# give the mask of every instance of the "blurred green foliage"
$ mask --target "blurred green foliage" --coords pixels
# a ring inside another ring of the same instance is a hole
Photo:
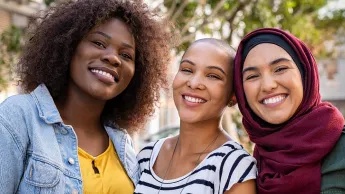
[[[23,38],[24,30],[20,28],[14,27],[16,26],[10,26],[9,28],[4,31],[0,34],[0,91],[5,90],[8,85],[8,81],[12,79],[12,68],[13,66],[18,60],[19,55],[22,49],[23,42]]]
[[[24,33],[25,29],[16,27],[16,26],[11,25],[0,34],[0,92],[4,90],[8,87],[8,82],[12,80],[13,78],[13,71],[12,71],[15,64],[17,63],[23,47],[24,41]],[[57,1],[55,0],[44,0],[45,5],[48,6]]]
[[[276,27],[281,28],[290,32],[298,37],[306,43],[317,57],[328,57],[334,55],[333,50],[326,50],[323,43],[330,40],[334,40],[336,35],[340,39],[344,36],[345,18],[345,10],[328,10],[326,16],[322,17],[319,15],[321,9],[327,5],[332,0],[235,0],[201,0],[197,1],[175,0],[164,0],[164,10],[168,10],[166,15],[171,21],[176,23],[182,38],[180,50],[185,50],[188,45],[195,39],[195,32],[198,31],[211,36],[217,35],[221,38],[232,44],[234,37],[240,38],[251,31],[259,28],[268,27]]]
[[[54,0],[44,0],[44,3],[48,6],[52,4],[52,3],[56,1]]]

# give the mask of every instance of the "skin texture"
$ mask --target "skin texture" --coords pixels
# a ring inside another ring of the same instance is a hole
[[[175,104],[182,122],[190,123],[207,121],[208,120],[216,120],[222,115],[225,108],[230,99],[230,95],[232,90],[231,70],[228,61],[227,53],[221,48],[211,44],[205,43],[199,43],[191,47],[184,56],[181,61],[178,73],[177,73],[173,82],[173,95]],[[191,107],[182,96],[189,95],[201,98],[206,101],[199,106]],[[209,52],[210,49],[214,49],[213,52]]]
[[[193,170],[208,154],[222,145],[227,141],[231,139],[221,128],[220,123],[222,114],[232,96],[232,61],[234,53],[230,49],[208,41],[200,41],[191,45],[182,58],[179,69],[175,77],[173,84],[173,95],[176,107],[179,113],[180,119],[180,127],[179,144],[177,145],[174,157],[172,158],[174,148],[177,142],[177,137],[167,139],[163,144],[153,168],[156,174],[160,177],[166,179],[174,179],[182,176]],[[255,181],[247,181],[243,183],[237,184],[225,194],[233,193],[235,194],[246,193],[255,193]],[[191,103],[186,100],[185,95],[203,98],[203,103]],[[165,177],[164,176],[169,164],[167,158],[172,160],[171,165]],[[212,145],[208,149],[202,152],[208,145]],[[201,153],[200,161],[197,160]]]
[[[267,122],[273,124],[281,124],[289,120],[297,110],[303,99],[303,87],[301,75],[296,65],[289,54],[282,48],[276,45],[267,43],[263,43],[256,46],[249,52],[244,62],[243,69],[243,82],[244,90],[248,104],[255,114]],[[262,100],[278,96],[285,98],[280,101],[272,104],[264,104]]]
[[[77,47],[75,55],[73,56],[70,68],[70,87],[72,87],[83,93],[83,95],[103,101],[110,100],[123,92],[133,78],[135,69],[135,42],[133,36],[129,30],[128,26],[122,21],[116,18],[113,18],[105,23],[94,28],[85,36]],[[90,71],[91,68],[96,69],[102,68],[117,74],[120,77],[118,82],[109,83],[101,81],[95,74]]]
[[[100,116],[108,99],[111,99],[123,92],[130,82],[134,74],[135,66],[135,44],[133,36],[129,30],[128,26],[124,22],[117,18],[113,18],[101,25],[97,26],[88,33],[82,40],[78,46],[75,54],[72,59],[70,67],[70,82],[68,86],[67,98],[56,102],[60,113],[63,119],[66,124],[72,125],[78,137],[78,145],[90,154],[96,156],[104,152],[108,146],[108,136],[100,123]],[[109,82],[101,75],[91,72],[91,69],[102,69],[120,76],[118,82]]]

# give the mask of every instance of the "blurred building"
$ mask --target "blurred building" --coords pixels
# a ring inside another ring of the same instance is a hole
[[[30,17],[31,17],[37,13],[37,11],[45,8],[45,6],[42,2],[42,0],[0,0],[0,30],[4,30],[5,29],[11,25],[24,28],[28,26],[29,21]]]
[[[345,117],[345,45],[336,48],[338,53],[336,59],[327,59],[319,61],[320,83],[320,91],[323,101],[328,101],[335,105],[342,113]]]
[[[26,28],[28,25],[31,16],[32,16],[37,13],[37,11],[45,7],[41,0],[0,0],[0,33],[7,29],[11,26],[15,26],[21,28]],[[9,87],[4,91],[0,91],[0,102],[1,102],[9,96],[13,95],[18,93],[19,89],[15,84],[16,83],[9,83]]]

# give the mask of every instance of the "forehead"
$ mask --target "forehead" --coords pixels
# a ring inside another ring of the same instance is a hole
[[[197,65],[219,65],[225,68],[229,66],[229,56],[227,51],[222,47],[211,43],[205,42],[198,42],[200,43],[196,43],[189,47],[185,54],[184,53],[183,59],[186,59],[190,60]]]
[[[116,37],[124,39],[128,42],[134,45],[135,42],[133,34],[131,32],[130,28],[125,22],[118,18],[112,18],[108,20],[107,20],[101,24],[97,25],[92,29],[91,28],[90,33],[97,31],[100,31],[105,33],[113,38],[113,37],[116,38]]]
[[[271,62],[276,59],[280,58],[284,58],[292,60],[291,56],[282,48],[281,47],[274,44],[268,43],[263,43],[258,45],[251,49],[246,58],[244,62],[244,63],[243,67],[250,66],[265,65]]]

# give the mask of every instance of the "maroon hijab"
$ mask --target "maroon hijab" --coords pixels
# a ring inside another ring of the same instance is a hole
[[[314,57],[304,43],[292,35],[282,30],[270,28],[264,28],[252,32],[244,37],[240,44],[235,58],[234,67],[234,81],[236,96],[240,110],[243,116],[243,124],[248,133],[250,138],[256,145],[254,152],[254,156],[258,162],[258,168],[259,172],[257,180],[258,194],[320,194],[321,188],[321,161],[333,148],[340,136],[344,125],[344,119],[339,111],[329,103],[321,102],[321,97],[319,93],[319,77],[316,63]],[[247,102],[243,87],[243,78],[242,74],[243,62],[243,48],[247,41],[253,37],[260,34],[272,34],[280,36],[293,48],[302,64],[304,69],[303,90],[304,95],[301,104],[292,118],[288,121],[279,125],[273,125],[268,123],[257,116],[253,113]]]

